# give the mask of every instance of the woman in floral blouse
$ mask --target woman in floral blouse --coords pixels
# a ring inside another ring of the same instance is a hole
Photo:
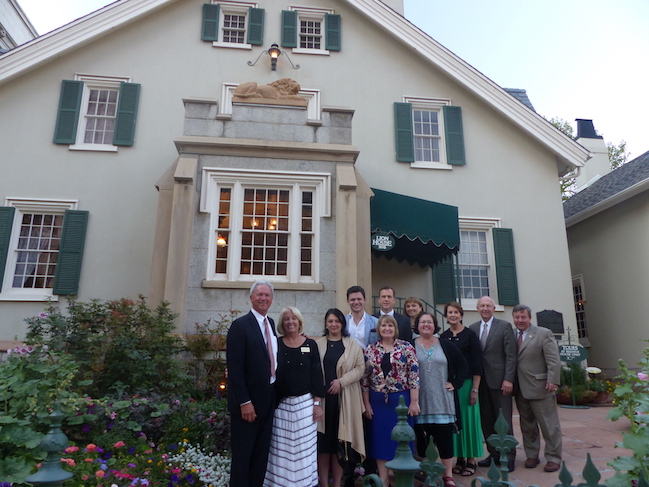
[[[398,443],[391,439],[391,432],[398,419],[395,409],[401,396],[404,396],[411,417],[419,414],[419,377],[416,353],[411,344],[398,338],[398,327],[394,317],[387,315],[382,315],[377,324],[379,341],[368,346],[365,352],[366,371],[361,383],[366,417],[371,420],[367,433],[368,457],[376,459],[379,474],[384,486],[389,485],[386,462],[393,459]]]

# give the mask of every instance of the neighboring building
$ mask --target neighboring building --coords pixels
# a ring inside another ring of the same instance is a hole
[[[520,101],[473,68],[403,18],[400,0],[306,0],[293,5],[273,0],[249,2],[190,0],[120,0],[0,57],[0,142],[2,146],[0,189],[0,339],[24,334],[23,318],[39,313],[46,300],[77,293],[81,300],[147,295],[153,304],[164,297],[179,314],[179,330],[192,332],[194,324],[232,309],[248,309],[246,288],[260,276],[276,283],[274,313],[291,304],[305,312],[309,333],[321,333],[323,312],[332,305],[346,309],[345,289],[359,283],[375,295],[383,284],[393,284],[399,296],[415,295],[437,305],[460,297],[472,321],[477,298],[488,293],[498,304],[498,316],[509,320],[512,305],[522,301],[537,311],[552,309],[562,312],[567,326],[575,331],[568,252],[557,176],[582,166],[590,154]],[[299,83],[304,101],[234,98],[234,88],[248,81],[264,84],[290,77]],[[267,51],[275,41],[281,50],[274,71]],[[371,232],[388,234],[371,249]],[[392,237],[396,242],[394,249],[378,248]]]
[[[0,0],[0,55],[37,37],[38,34],[16,0]]]
[[[591,121],[579,121],[588,122],[577,140],[601,158],[593,157],[594,165],[578,185],[582,189],[563,204],[567,231],[580,342],[589,347],[588,364],[599,367],[610,377],[617,375],[618,359],[622,358],[633,368],[642,357],[642,350],[648,346],[647,315],[643,300],[649,292],[649,265],[643,258],[649,241],[649,151],[612,171],[607,170],[608,156],[603,155],[606,146],[602,138],[596,135]]]

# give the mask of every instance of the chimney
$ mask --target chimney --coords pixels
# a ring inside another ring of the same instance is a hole
[[[608,155],[608,149],[602,136],[598,135],[594,127],[593,121],[588,119],[576,119],[577,125],[577,136],[575,140],[590,151],[591,157],[585,164],[576,180],[576,192],[581,191],[600,178],[610,172],[610,163]]]

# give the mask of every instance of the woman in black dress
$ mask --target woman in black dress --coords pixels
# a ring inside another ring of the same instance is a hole
[[[318,423],[318,465],[320,486],[325,487],[329,485],[329,472],[331,468],[334,486],[340,486],[343,475],[350,475],[354,472],[344,472],[336,457],[340,442],[349,443],[348,447],[356,451],[362,459],[365,455],[362,414],[364,410],[359,382],[364,372],[364,358],[363,351],[356,341],[350,337],[345,325],[346,321],[342,312],[335,307],[325,313],[325,336],[316,340],[323,367],[327,392],[324,401],[324,420]]]

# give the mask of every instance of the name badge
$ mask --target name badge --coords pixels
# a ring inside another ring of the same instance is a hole
[[[309,353],[310,351],[310,347],[306,346],[307,347],[302,346],[304,347],[300,347],[301,353]]]

